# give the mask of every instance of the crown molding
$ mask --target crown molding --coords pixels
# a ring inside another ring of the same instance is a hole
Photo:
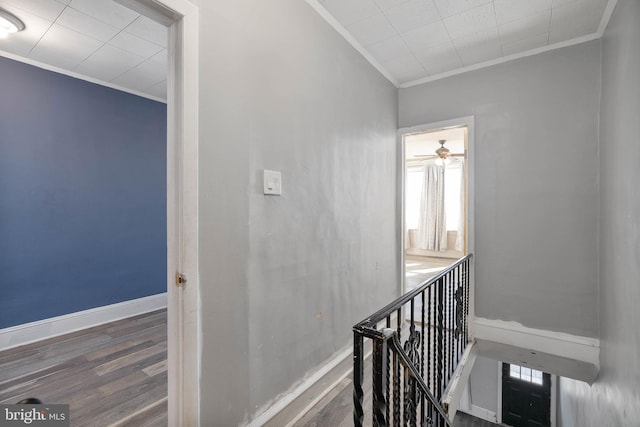
[[[113,89],[158,102],[167,104],[167,100],[162,98],[156,97],[146,93],[134,90],[90,77],[48,64],[44,63],[12,53],[0,50],[0,57],[4,57],[12,60],[30,65],[53,72],[95,84]]]

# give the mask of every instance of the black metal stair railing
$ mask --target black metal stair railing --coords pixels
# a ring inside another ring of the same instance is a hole
[[[353,327],[354,335],[354,369],[353,376],[354,426],[359,427],[363,425],[365,416],[364,393],[364,339],[371,339],[373,347],[372,359],[371,412],[373,426],[451,426],[450,422],[440,402],[447,386],[469,342],[468,323],[470,286],[469,273],[472,254],[462,258],[434,277],[426,281]]]

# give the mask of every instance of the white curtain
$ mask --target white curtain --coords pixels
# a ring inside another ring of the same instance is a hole
[[[424,166],[424,183],[422,191],[418,229],[418,240],[417,244],[420,249],[435,251],[443,251],[447,249],[447,235],[445,213],[445,204],[444,200],[445,192],[445,181],[444,166],[429,163]]]

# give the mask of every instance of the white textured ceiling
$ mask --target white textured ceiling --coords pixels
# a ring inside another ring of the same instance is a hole
[[[68,71],[135,92],[145,94],[155,98],[166,99],[167,44],[168,38],[167,28],[111,0],[0,0],[0,6],[16,15],[25,23],[26,29],[0,40],[0,50]]]
[[[347,32],[373,60],[397,85],[406,86],[491,61],[496,61],[514,55],[597,34],[608,2],[613,0],[316,0],[307,0],[326,17],[327,12],[335,19],[341,32]]]

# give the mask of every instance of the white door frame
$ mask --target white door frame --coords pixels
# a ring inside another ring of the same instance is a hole
[[[168,426],[199,426],[200,386],[200,333],[198,247],[198,158],[199,44],[199,19],[197,7],[185,0],[154,0],[181,15],[170,27],[170,37],[168,85],[168,140],[167,175],[168,241],[167,281],[168,285]],[[179,289],[175,284],[175,276],[177,272],[185,274],[188,282]]]
[[[168,352],[167,356],[168,372],[168,426],[198,426],[199,422],[200,332],[198,258],[198,165],[199,23],[199,9],[187,0],[115,0],[152,19],[169,27],[167,91],[167,270]],[[180,287],[176,286],[176,272],[186,275],[187,282]]]
[[[474,253],[474,169],[475,123],[474,116],[465,117],[398,129],[399,154],[398,159],[398,169],[399,173],[398,182],[399,205],[396,209],[399,213],[399,245],[400,249],[401,294],[406,293],[405,280],[405,214],[404,210],[405,202],[405,136],[448,128],[467,126],[466,164],[467,170],[467,196],[466,201],[467,223],[467,253]],[[474,301],[473,278],[473,266],[470,272],[470,301]],[[474,319],[474,304],[470,304],[469,311],[469,319]],[[472,327],[473,322],[469,321],[470,331],[473,335]]]

